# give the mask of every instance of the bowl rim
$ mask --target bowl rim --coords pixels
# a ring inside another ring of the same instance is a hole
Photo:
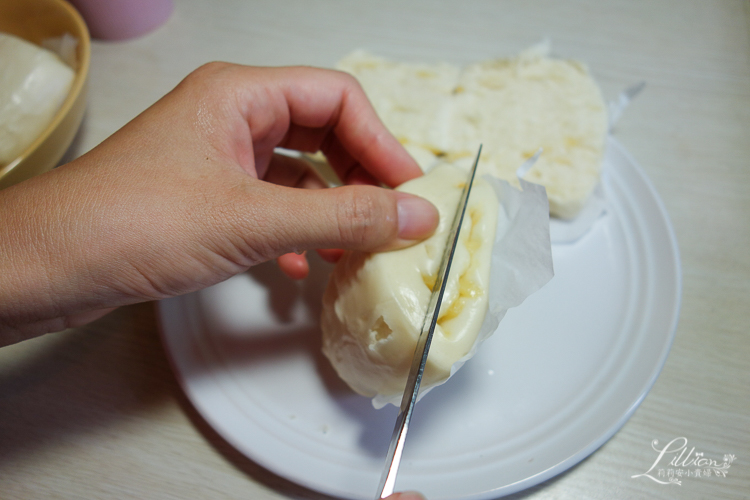
[[[31,155],[52,133],[60,124],[73,107],[86,83],[90,63],[91,47],[90,36],[87,25],[78,11],[69,3],[65,0],[54,0],[70,15],[79,30],[81,36],[77,36],[80,49],[78,63],[75,69],[75,77],[67,96],[49,124],[26,149],[7,165],[0,167],[0,179],[7,175],[25,159]]]

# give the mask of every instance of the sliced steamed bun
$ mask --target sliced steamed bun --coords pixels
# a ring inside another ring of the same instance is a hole
[[[402,393],[435,281],[453,216],[466,179],[465,171],[444,163],[426,175],[402,185],[399,190],[425,197],[434,203],[440,212],[440,226],[429,240],[402,250],[372,254],[348,251],[336,266],[325,292],[322,324],[323,336],[323,351],[339,374],[356,392],[369,397]],[[486,181],[477,178],[472,190],[423,378],[426,387],[448,379],[453,364],[469,352],[476,339],[488,308],[490,263],[498,212],[498,201],[492,188]]]
[[[551,216],[567,219],[574,218],[581,210],[599,181],[607,130],[606,108],[601,92],[585,66],[579,62],[548,57],[549,45],[541,44],[512,58],[483,61],[463,68],[447,64],[420,64],[398,63],[357,51],[343,59],[337,66],[358,78],[382,120],[426,171],[439,158],[455,161],[465,159],[468,165],[479,142],[484,144],[481,171],[515,183],[515,169],[541,148],[544,152],[524,178],[547,188]]]
[[[357,393],[373,398],[373,406],[399,405],[451,222],[467,175],[464,170],[449,164],[438,164],[424,176],[403,184],[397,189],[424,197],[436,205],[440,213],[440,224],[434,235],[424,242],[402,250],[379,253],[346,252],[332,272],[324,295],[321,325],[323,333],[323,351],[341,378]],[[423,378],[421,396],[430,389],[444,382],[475,353],[479,343],[494,332],[506,310],[519,304],[552,277],[548,207],[543,188],[520,181],[525,190],[519,191],[501,180],[476,178],[472,190]]]

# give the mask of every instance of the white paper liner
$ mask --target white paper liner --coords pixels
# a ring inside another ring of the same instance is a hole
[[[608,103],[608,113],[609,121],[608,126],[610,135],[613,132],[614,128],[625,110],[631,102],[644,88],[646,84],[644,80],[627,88],[619,94],[617,99]]]
[[[597,219],[606,213],[607,208],[607,204],[602,184],[601,179],[579,213],[574,219],[568,219],[552,218],[550,221],[550,230],[551,242],[555,244],[567,244],[574,243],[590,230]],[[603,174],[606,164],[602,164],[602,174]]]
[[[493,187],[500,203],[497,228],[493,248],[491,262],[488,312],[472,347],[466,355],[453,364],[449,378],[429,386],[422,385],[418,397],[418,401],[432,389],[444,383],[476,353],[480,344],[494,333],[508,309],[519,305],[530,295],[546,284],[554,275],[550,241],[548,200],[544,187],[519,179],[521,190],[512,187],[508,182],[485,174],[484,178]],[[378,395],[372,398],[372,405],[378,409],[389,403],[397,406],[401,404],[402,394],[388,396]]]

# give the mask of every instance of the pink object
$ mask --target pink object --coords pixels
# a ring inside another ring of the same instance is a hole
[[[162,25],[169,17],[173,9],[172,0],[69,0],[78,10],[86,22],[92,37],[107,40],[121,40],[138,37],[147,33]]]

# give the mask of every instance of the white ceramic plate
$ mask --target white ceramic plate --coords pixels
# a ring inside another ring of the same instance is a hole
[[[653,385],[667,357],[676,326],[681,294],[681,274],[676,240],[662,203],[640,168],[616,141],[609,141],[603,184],[609,206],[585,237],[572,244],[552,246],[556,275],[548,285],[507,314],[498,331],[449,382],[431,392],[416,407],[396,489],[419,489],[431,499],[490,499],[530,487],[566,470],[596,450],[625,423]],[[186,393],[205,419],[228,441],[248,457],[272,471],[306,487],[343,498],[373,499],[396,415],[394,406],[375,411],[368,400],[353,393],[340,382],[320,353],[318,322],[320,298],[328,268],[317,261],[311,278],[300,284],[285,279],[271,263],[201,292],[161,302],[160,310],[164,339]]]

